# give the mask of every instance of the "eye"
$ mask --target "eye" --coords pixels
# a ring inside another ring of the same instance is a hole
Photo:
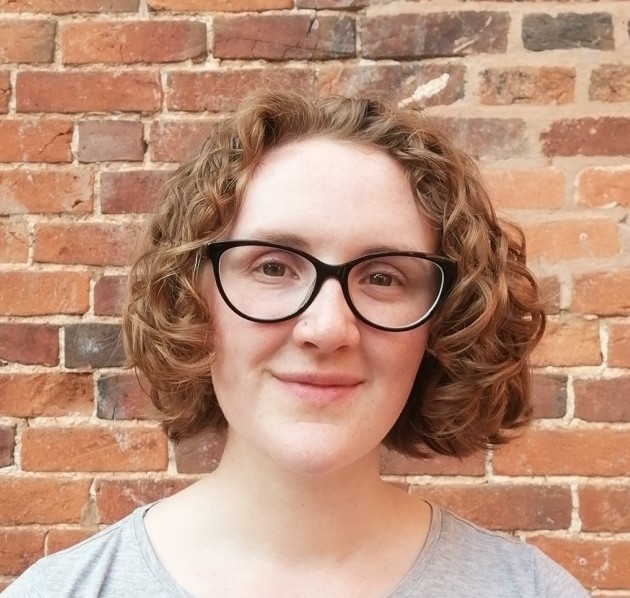
[[[287,251],[272,250],[274,251],[266,251],[252,260],[248,268],[249,275],[255,277],[261,281],[272,282],[286,282],[297,279],[301,276],[304,270],[303,260],[298,256]]]
[[[257,268],[264,274],[268,276],[275,277],[281,277],[285,275],[287,269],[286,265],[281,263],[275,262],[265,262]]]
[[[406,278],[404,270],[400,265],[381,262],[367,262],[364,277],[365,284],[370,286],[387,287],[399,287],[406,284]]]
[[[409,287],[410,282],[408,276],[409,267],[404,260],[397,256],[379,256],[358,264],[352,271],[353,276],[349,282],[358,289],[360,286],[365,293],[376,294],[382,295],[386,293],[389,296],[393,294],[402,292]]]
[[[374,285],[383,286],[390,286],[395,283],[391,275],[384,273],[374,273],[369,276],[369,283]]]

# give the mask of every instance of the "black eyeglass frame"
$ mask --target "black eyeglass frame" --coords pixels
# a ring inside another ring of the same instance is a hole
[[[290,320],[304,312],[313,303],[326,279],[333,278],[339,282],[345,299],[352,312],[359,320],[376,329],[391,332],[401,332],[411,330],[422,325],[433,315],[448,293],[454,281],[457,270],[455,262],[445,257],[423,252],[393,251],[380,252],[364,255],[342,264],[334,265],[328,264],[303,251],[283,245],[269,242],[253,240],[231,240],[207,243],[203,249],[203,256],[211,261],[218,290],[226,304],[238,315],[247,320],[259,323],[277,323]],[[314,266],[316,275],[314,284],[304,303],[292,314],[279,318],[265,319],[249,316],[235,307],[228,297],[222,285],[219,264],[222,254],[229,249],[240,246],[260,246],[287,251],[302,257]],[[390,256],[411,257],[418,257],[436,264],[443,272],[443,280],[440,292],[430,310],[418,321],[406,326],[393,328],[375,324],[363,316],[355,306],[351,296],[348,283],[349,273],[355,265],[379,257],[392,257]]]

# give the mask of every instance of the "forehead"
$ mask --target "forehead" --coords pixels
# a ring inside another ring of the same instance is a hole
[[[304,246],[328,247],[338,245],[343,239],[351,245],[393,245],[425,251],[432,251],[435,243],[430,227],[417,208],[414,195],[402,168],[394,159],[380,149],[366,145],[323,138],[311,138],[282,146],[271,151],[263,160],[255,172],[245,193],[242,205],[230,234],[231,238],[261,238],[265,235],[291,235],[304,238]]]

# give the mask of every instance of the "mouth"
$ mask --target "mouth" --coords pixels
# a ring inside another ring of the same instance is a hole
[[[343,374],[329,373],[284,373],[273,375],[291,395],[309,403],[323,405],[340,402],[351,397],[362,382],[360,378]]]
[[[361,384],[361,378],[344,374],[326,373],[305,373],[290,373],[274,374],[274,376],[282,382],[322,387],[352,387]]]

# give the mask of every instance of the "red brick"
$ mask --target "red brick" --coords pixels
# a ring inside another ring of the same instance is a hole
[[[28,169],[24,170],[0,171],[0,213],[8,214],[29,213],[86,213],[92,210],[93,173],[83,169],[73,168],[68,170],[60,171],[48,170],[44,171]]]
[[[161,121],[153,122],[151,126],[149,149],[152,161],[173,162],[180,163],[185,161],[196,153],[215,126],[214,122],[207,120],[201,121]]]
[[[352,10],[356,10],[364,7],[370,5],[370,0],[296,0],[296,7],[299,8],[320,10],[324,9],[341,10],[345,9]]]
[[[612,257],[618,255],[621,249],[618,231],[618,222],[612,218],[589,218],[588,216],[576,217],[565,216],[561,219],[522,223],[526,235],[529,258],[534,260],[539,259],[546,259],[552,261]]]
[[[626,367],[630,368],[630,324],[621,322],[610,322],[608,330],[608,365],[614,367]]]
[[[630,168],[592,168],[582,171],[578,177],[577,184],[577,203],[591,207],[611,207],[615,206],[630,207]]]
[[[147,479],[137,480],[116,478],[111,480],[102,479],[96,482],[96,502],[100,516],[100,522],[104,524],[110,524],[118,521],[139,507],[169,496],[187,487],[192,482],[183,479],[171,478],[149,480]]]
[[[0,262],[9,263],[15,263],[26,262],[28,257],[28,231],[26,222],[11,220],[0,220]],[[0,196],[0,205],[3,199]]]
[[[213,471],[219,464],[225,443],[225,439],[220,435],[210,433],[206,433],[178,442],[175,446],[175,459],[178,473],[205,473]]]
[[[216,17],[213,26],[213,57],[223,59],[316,60],[351,57],[355,55],[355,23],[353,17],[343,16],[325,16],[301,14],[285,14],[267,15],[222,16]]]
[[[39,262],[49,262],[63,264],[83,264],[103,266],[110,265],[127,265],[130,261],[136,246],[141,227],[139,223],[128,223],[120,224],[87,222],[72,224],[40,224],[36,226],[34,238],[34,261]]]
[[[66,549],[79,543],[94,535],[99,530],[93,529],[76,528],[74,529],[50,529],[46,537],[45,551],[47,555]]]
[[[594,69],[591,74],[589,93],[590,100],[598,100],[608,102],[622,102],[630,100],[630,65],[624,64],[606,64]]]
[[[319,93],[327,95],[364,96],[377,96],[397,102],[409,100],[418,89],[425,90],[418,93],[414,103],[420,106],[429,106],[453,103],[463,97],[465,70],[464,65],[411,63],[351,65],[340,63],[323,64],[318,71],[317,86]]]
[[[116,275],[103,275],[96,283],[94,287],[94,311],[95,315],[121,316],[122,306],[127,287],[127,277]]]
[[[447,56],[462,56],[472,54],[505,52],[507,47],[507,36],[511,17],[507,13],[484,11],[459,11],[449,13],[405,14],[369,16],[362,19],[362,56],[373,59],[388,58],[408,59]]]
[[[70,162],[72,158],[70,143],[72,138],[73,125],[71,121],[63,119],[38,119],[34,118],[22,119],[5,119],[0,120],[0,139],[4,140],[0,145],[0,162],[46,162],[51,163]]]
[[[600,272],[592,272],[576,275],[573,281],[573,287],[571,309],[574,312],[609,316],[630,315],[630,269],[624,270]]]
[[[429,459],[416,459],[404,456],[400,453],[381,447],[380,456],[380,472],[384,475],[459,475],[480,476],[485,474],[485,453],[480,453],[461,459],[437,455]]]
[[[534,536],[527,541],[535,545],[570,572],[583,584],[589,588],[614,589],[630,587],[630,569],[627,565],[630,560],[630,541],[604,538],[591,539],[565,538],[556,538],[545,536]]]
[[[527,104],[566,104],[574,101],[575,69],[559,67],[514,67],[510,68],[493,68],[484,70],[481,74],[481,81],[479,93],[480,99],[483,104],[496,105]]]
[[[64,361],[67,368],[93,368],[114,367],[124,365],[125,360],[119,323],[99,323],[89,323],[69,324],[64,327]]]
[[[549,277],[539,278],[538,281],[542,298],[545,303],[545,313],[549,315],[560,313],[560,280],[555,276],[547,276]]]
[[[550,366],[564,366],[597,365],[602,364],[602,357],[600,345],[599,324],[597,320],[586,320],[580,317],[566,316],[559,320],[548,321],[546,331],[540,343],[534,351],[532,358],[532,364],[539,367]]]
[[[18,374],[0,374],[0,414],[16,417],[58,416],[69,415],[91,415],[93,408],[93,399],[92,376],[88,374],[56,373]]]
[[[578,487],[579,505],[579,515],[582,522],[583,531],[604,532],[630,532],[630,493],[630,488],[621,486],[600,486],[588,485]]]
[[[157,196],[161,187],[172,174],[171,170],[133,170],[135,171],[102,172],[100,178],[101,212],[106,213],[120,214],[129,213],[147,213],[153,210]],[[188,144],[195,145],[188,136]],[[153,123],[154,128],[158,125],[164,123]],[[182,137],[182,147],[185,139]]]
[[[53,325],[21,323],[0,323],[0,360],[25,364],[57,365],[59,358],[59,328]]]
[[[566,411],[567,388],[566,390],[567,380],[566,376],[560,375],[536,374],[533,377],[533,414],[534,418],[560,418],[564,416]]]
[[[2,476],[0,480],[0,503],[4,506],[0,513],[0,525],[12,526],[17,525],[67,523],[76,523],[80,520],[82,511],[89,497],[90,479],[80,480],[61,478],[48,478],[13,476]]]
[[[454,142],[476,158],[483,158],[502,159],[515,157],[526,153],[528,144],[527,128],[525,123],[522,119],[512,118],[507,119],[491,118],[431,118],[435,125],[449,135]]]
[[[145,146],[143,138],[144,134],[144,127],[141,122],[131,121],[88,121],[79,123],[78,128],[79,138],[78,157],[80,162],[119,161],[143,161]]]
[[[455,484],[443,485],[411,486],[411,492],[430,502],[434,502],[464,518],[486,528],[498,530],[517,530],[566,529],[570,526],[572,505],[571,492],[569,486],[513,485],[500,485]]]
[[[573,156],[577,155],[596,156],[613,156],[630,154],[630,118],[620,117],[606,117],[596,118],[587,117],[579,119],[565,119],[554,122],[550,127],[541,133],[541,140],[543,144],[543,151],[546,156]]]
[[[113,374],[103,376],[98,379],[97,416],[102,419],[120,420],[133,419],[148,419],[157,415],[157,410],[153,406],[147,394],[149,389],[148,382],[143,379],[142,384],[146,390],[143,389],[135,374]]]
[[[630,376],[621,376],[610,379],[578,379],[574,380],[575,404],[575,416],[586,421],[615,422],[630,422]]]
[[[37,560],[43,556],[44,544],[44,532],[39,530],[26,528],[24,529],[0,529],[0,575],[18,575]]]
[[[51,272],[11,271],[9,272],[0,272],[0,315],[25,316],[55,314],[84,314],[89,308],[89,277],[86,273],[72,272]]]
[[[50,20],[9,20],[1,19],[0,24],[0,63],[49,63],[53,61],[55,38],[55,22]]]
[[[139,471],[137,472],[166,470],[168,460],[166,436],[156,428],[140,427],[114,429],[110,427],[75,425],[70,428],[47,427],[27,428],[22,434],[22,467],[24,471]]]
[[[196,11],[203,12],[210,11],[233,12],[249,12],[293,8],[293,0],[186,0],[146,0],[150,9],[156,11],[166,10],[181,11]]]
[[[263,68],[240,68],[236,70],[224,71],[191,72],[187,71],[172,72],[167,75],[166,94],[166,102],[169,110],[222,112],[235,110],[239,102],[255,89],[290,89],[306,91],[312,90],[314,82],[314,73],[311,69],[290,67],[267,67]]]
[[[10,73],[5,71],[0,71],[0,113],[7,113],[11,94],[11,90]]]
[[[89,71],[83,72],[49,72],[23,71],[17,73],[16,92],[16,107],[18,112],[54,112],[69,113],[89,111],[155,112],[161,108],[161,88],[158,74],[151,72],[128,72],[118,73]]]
[[[105,63],[156,63],[181,61],[189,59],[196,61],[203,61],[207,54],[206,28],[205,23],[193,21],[151,21],[117,22],[72,22],[62,25],[60,33],[62,62],[68,64]]]
[[[598,429],[542,429],[527,431],[520,437],[495,452],[493,459],[494,473],[510,475],[585,475],[606,477],[627,475],[630,468],[630,437],[625,430]]]
[[[13,464],[13,453],[15,446],[15,428],[7,426],[0,426],[0,467],[5,467]]]
[[[565,179],[563,171],[555,168],[533,168],[529,169],[486,169],[483,173],[493,202],[497,208],[502,209],[516,208],[523,209],[557,209],[563,207],[565,194]]]
[[[5,0],[0,3],[0,12],[4,11],[9,12],[26,12],[62,14],[67,14],[75,12],[79,12],[96,13],[101,12],[105,13],[114,12],[138,12],[139,0]]]
[[[614,50],[613,26],[610,14],[602,12],[598,13],[582,14],[565,12],[554,15],[543,13],[525,15],[522,22],[522,39],[524,47],[528,50],[539,51],[558,49],[587,48],[599,50]]]

